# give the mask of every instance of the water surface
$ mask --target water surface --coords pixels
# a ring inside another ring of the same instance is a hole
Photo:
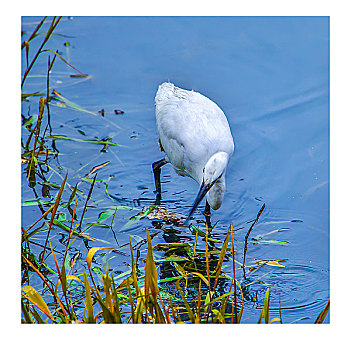
[[[158,85],[168,80],[183,88],[199,91],[216,102],[226,114],[234,137],[235,151],[227,172],[227,191],[222,207],[213,213],[212,221],[218,223],[214,231],[216,237],[223,239],[229,225],[234,224],[237,259],[241,262],[244,236],[264,202],[267,206],[251,235],[254,238],[282,228],[288,229],[266,235],[267,239],[285,241],[291,244],[249,244],[247,265],[257,260],[281,259],[283,267],[267,266],[247,275],[246,306],[242,322],[257,323],[267,285],[271,287],[271,317],[278,317],[278,294],[281,299],[283,322],[313,323],[329,298],[329,19],[325,17],[76,17],[62,19],[46,48],[59,49],[61,55],[81,71],[90,75],[90,79],[69,78],[76,72],[57,59],[51,74],[51,88],[92,113],[51,105],[52,134],[78,139],[111,139],[122,146],[104,148],[100,145],[56,139],[54,145],[60,154],[48,163],[57,172],[49,172],[50,180],[60,184],[67,170],[72,187],[95,166],[110,161],[97,175],[103,182],[96,184],[92,203],[85,217],[86,222],[96,222],[98,214],[114,206],[129,206],[135,210],[118,210],[114,223],[115,236],[110,229],[95,227],[88,232],[104,240],[121,252],[128,254],[128,233],[137,241],[145,237],[145,228],[149,227],[151,233],[157,233],[152,242],[190,241],[194,238],[186,228],[173,233],[171,224],[159,228],[153,227],[150,220],[144,219],[125,231],[119,231],[129,218],[154,202],[154,185],[151,164],[164,156],[158,149],[154,110],[154,98]],[[187,215],[199,186],[192,179],[179,177],[169,165],[162,168],[163,207]],[[43,54],[24,85],[24,92],[46,91],[46,59]],[[117,274],[129,270],[130,258],[122,254],[111,254],[106,257]],[[40,207],[23,205],[22,226],[27,227],[41,215]],[[22,192],[23,202],[42,197],[40,184],[30,190],[23,171]],[[63,251],[66,243],[62,230],[56,228],[52,234],[56,249]],[[38,109],[38,98],[22,103],[22,112],[26,117]],[[30,33],[41,18],[23,16],[22,29]],[[194,214],[199,225],[203,225],[203,203]],[[82,253],[87,247],[77,239],[72,249]],[[82,182],[79,188],[87,194],[91,184]],[[242,270],[238,268],[237,278],[243,282]],[[96,112],[103,108],[105,112],[104,118]],[[124,114],[115,114],[114,109],[123,110]],[[44,233],[37,236],[38,241],[46,237]],[[225,269],[231,274],[231,262]],[[22,68],[26,65],[23,55]]]

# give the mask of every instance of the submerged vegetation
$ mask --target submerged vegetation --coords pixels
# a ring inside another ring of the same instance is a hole
[[[22,202],[23,207],[38,206],[42,214],[32,220],[30,225],[22,228],[21,260],[22,264],[22,323],[242,323],[245,304],[245,292],[249,284],[242,285],[236,277],[236,269],[241,268],[244,278],[265,266],[284,268],[283,260],[257,260],[251,265],[246,265],[246,257],[249,244],[266,244],[289,245],[288,241],[267,239],[270,232],[252,237],[252,232],[265,208],[264,203],[254,220],[250,224],[243,243],[242,261],[238,261],[234,238],[235,228],[231,225],[225,233],[224,241],[219,240],[213,233],[214,228],[189,225],[193,240],[186,242],[167,242],[153,244],[154,235],[147,229],[137,234],[129,234],[128,254],[125,245],[120,245],[113,227],[117,211],[131,211],[136,208],[117,204],[102,210],[94,222],[87,223],[86,214],[91,207],[99,205],[94,199],[94,189],[99,182],[108,198],[113,199],[107,188],[110,178],[104,180],[97,177],[100,170],[109,165],[109,161],[96,165],[73,185],[74,180],[66,169],[56,170],[49,162],[59,154],[55,144],[56,140],[97,144],[102,146],[102,153],[108,147],[120,146],[110,138],[103,139],[85,138],[77,138],[52,134],[50,106],[66,108],[98,116],[105,113],[90,111],[71,101],[56,90],[50,91],[50,74],[57,58],[79,73],[69,77],[88,79],[88,75],[84,74],[74,67],[56,50],[44,49],[62,17],[53,17],[45,34],[39,31],[48,20],[45,16],[39,23],[28,39],[22,43],[25,65],[22,81],[22,102],[34,98],[38,99],[38,115],[33,113],[27,117],[22,114],[22,149],[21,162],[29,186],[35,195],[35,199]],[[128,220],[119,231],[127,231],[140,220],[147,218],[157,225],[167,222],[179,228],[182,218],[176,213],[171,213],[161,206],[148,206]],[[23,92],[25,84],[37,59],[47,54],[46,91]],[[284,315],[279,296],[278,317],[271,317],[270,312],[271,287],[262,283],[265,287],[264,298],[255,300],[260,310],[257,323],[283,323]],[[125,254],[128,267],[126,272],[115,271],[109,267],[109,260],[113,254]],[[103,228],[114,236],[118,249],[89,231],[93,228]],[[65,247],[64,252],[55,249],[53,231],[60,229],[60,241]],[[44,37],[31,61],[29,60],[32,39]],[[330,301],[315,319],[315,323],[322,323],[328,313]],[[71,248],[77,239],[85,243],[85,253]],[[159,269],[164,270],[167,277],[159,278]],[[41,186],[41,196],[36,195],[37,184]],[[116,109],[115,114],[124,113]],[[81,184],[89,187],[83,190]],[[288,230],[284,228],[273,232]]]

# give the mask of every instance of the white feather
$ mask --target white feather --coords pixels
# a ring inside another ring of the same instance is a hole
[[[166,159],[174,166],[179,174],[189,176],[200,183],[216,179],[210,177],[210,173],[214,176],[223,174],[207,194],[207,199],[212,209],[218,209],[222,202],[225,189],[225,173],[228,162],[234,150],[234,144],[227,118],[218,105],[200,93],[179,88],[170,83],[164,83],[159,86],[155,99],[156,107],[156,121],[161,143],[167,155]]]

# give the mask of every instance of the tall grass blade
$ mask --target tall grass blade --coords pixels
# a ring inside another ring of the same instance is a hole
[[[86,257],[86,259],[89,270],[91,269],[91,266],[92,260],[96,252],[103,249],[110,249],[112,248],[100,247],[94,247],[90,249]]]
[[[244,305],[244,303],[242,303],[239,313],[238,317],[237,318],[237,323],[240,324],[243,313]]]
[[[21,89],[23,87],[25,80],[37,59],[42,50],[46,43],[49,39],[60,20],[61,20],[62,16],[60,16],[56,21],[56,17],[54,17],[43,41],[40,47],[34,57],[31,63],[27,68],[24,74],[21,85]]]
[[[112,295],[114,303],[113,302],[114,311],[114,315],[115,323],[122,323],[122,320],[120,310],[120,305],[114,280],[112,272],[111,271],[112,287]]]
[[[48,61],[47,78],[47,87],[46,102],[48,109],[49,99],[49,93],[50,87],[49,89],[50,83],[49,85],[50,79],[50,71],[51,71],[56,58],[56,54],[51,62],[50,61],[50,56],[48,56]]]
[[[22,253],[22,257],[31,267],[38,275],[42,280],[48,288],[52,294],[56,299],[60,306],[62,311],[66,317],[68,316],[64,306],[61,300],[57,295],[46,278],[43,275],[34,265],[30,260],[28,260]]]
[[[87,205],[92,193],[93,188],[95,184],[97,174],[95,174],[95,176],[90,188],[86,201],[81,218],[78,228],[81,229],[81,225],[85,214]]]
[[[265,294],[264,305],[263,312],[264,310],[264,319],[266,324],[270,323],[269,322],[269,311],[270,293],[270,288],[268,288]]]
[[[137,297],[141,294],[140,288],[138,284],[136,270],[134,258],[133,248],[131,240],[131,236],[129,234],[129,242],[131,254],[132,264],[132,275],[133,279],[134,287],[135,288]]]
[[[206,266],[207,278],[209,283],[208,287],[210,292],[210,277],[209,260],[208,242],[208,238],[209,230],[208,226],[206,226],[206,235],[205,244],[206,242],[205,252]]]
[[[127,281],[128,292],[129,300],[128,300],[130,305],[131,311],[131,317],[134,324],[136,319],[135,316],[135,311],[133,299],[131,290],[130,285],[130,280],[129,278],[125,281]]]
[[[213,309],[212,311],[215,316],[213,323],[217,323],[217,319],[220,323],[224,324],[226,323],[223,315],[221,311],[222,310]]]
[[[52,136],[48,136],[48,138],[53,139],[64,140],[68,140],[78,142],[83,142],[97,144],[115,146],[120,146],[116,143],[114,143],[108,140],[86,140],[74,138],[69,137],[65,136],[57,135],[50,135]]]
[[[232,228],[231,235],[232,250],[233,268],[233,274],[234,292],[234,301],[232,311],[232,316],[231,323],[235,323],[236,324],[238,323],[237,306],[237,302],[236,291],[237,293],[236,286],[236,281],[235,262],[235,256],[234,243],[233,230]]]
[[[215,272],[216,272],[214,285],[213,290],[214,292],[217,285],[218,279],[221,272],[222,267],[224,259],[227,253],[227,249],[230,236],[233,231],[233,227],[234,226],[230,225],[224,243],[223,243],[219,258]]]
[[[283,323],[282,319],[281,306],[280,293],[279,295],[279,307],[280,321],[281,325]]]
[[[330,298],[329,298],[327,303],[323,310],[322,311],[317,318],[315,322],[315,324],[322,324],[324,320],[328,313],[330,306]]]
[[[30,311],[33,316],[38,323],[39,324],[45,324],[48,322],[46,322],[41,318],[39,314],[35,309],[33,306],[31,309],[30,307]]]
[[[48,241],[50,232],[57,209],[58,209],[61,198],[66,182],[68,175],[68,171],[59,190],[54,206],[52,210],[51,218],[49,226],[49,228],[45,243],[44,248],[42,252],[40,263],[42,264],[44,257]]]
[[[26,231],[28,231],[32,228],[42,219],[48,215],[46,214],[49,214],[52,210],[54,207],[54,205],[53,205],[45,212],[43,212],[45,213],[41,215],[39,219],[38,219],[32,224],[31,225]]]
[[[36,183],[35,176],[35,170],[38,163],[38,159],[37,159],[39,152],[39,150],[37,155],[35,154],[38,141],[40,134],[40,130],[43,116],[45,103],[45,100],[42,96],[39,101],[39,110],[37,123],[35,127],[32,131],[28,139],[26,147],[29,146],[29,142],[31,138],[35,131],[33,150],[31,152],[31,157],[28,163],[28,165],[26,169],[27,173],[27,178],[29,178],[30,187],[34,187]]]
[[[182,299],[185,307],[187,311],[189,318],[193,324],[194,322],[195,324],[195,317],[192,310],[191,309],[189,304],[185,297],[185,296],[182,290],[179,285],[179,279],[176,283],[176,287],[181,296]]]
[[[263,307],[262,310],[261,310],[258,322],[258,324],[261,324],[262,322],[264,311]]]
[[[246,255],[247,249],[248,239],[251,232],[254,226],[257,222],[265,207],[265,205],[264,203],[257,215],[255,219],[247,233],[245,237],[244,254],[244,255],[242,266],[244,270],[245,268]],[[244,271],[244,277],[245,275],[245,269]]]
[[[157,295],[159,292],[157,274],[156,267],[153,256],[153,252],[150,234],[148,228],[146,228],[147,236],[147,253],[145,267],[145,294],[148,301],[148,296],[151,292],[151,294],[155,303],[157,299]]]
[[[90,289],[91,289],[88,280],[87,276],[84,270],[84,276],[85,294],[85,307],[87,311],[88,314],[87,323],[95,323],[94,315],[93,304]]]
[[[60,282],[61,280],[63,294],[66,300],[66,305],[71,318],[71,315],[70,310],[68,306],[69,304],[67,298],[67,282],[65,268],[63,263],[62,270],[60,271],[54,250],[53,250],[50,239],[49,241],[50,247],[52,255],[54,259],[55,265],[58,272],[59,278]]]
[[[115,319],[113,313],[113,305],[112,301],[111,288],[112,280],[108,274],[108,263],[106,269],[106,274],[102,276],[103,285],[105,293],[105,297],[103,301],[99,296],[97,299],[102,308],[104,317],[105,323],[115,323]]]
[[[66,275],[66,279],[67,281],[69,280],[73,280],[78,282],[82,284],[83,285],[85,285],[83,281],[76,276],[72,275]],[[56,294],[59,286],[60,286],[61,282],[61,280],[59,279],[56,284],[55,287],[55,292]]]
[[[24,302],[22,298],[21,300],[21,308],[25,321],[25,323],[33,324],[34,323],[27,308],[27,307]]]
[[[25,42],[27,42],[27,44],[34,38],[36,37],[36,34],[42,25],[45,21],[47,17],[46,15],[40,22],[35,29],[27,41],[22,42],[21,49],[22,50],[25,46]]]
[[[162,313],[161,309],[159,314],[162,321],[162,322],[159,323],[166,323],[166,320],[168,324],[170,324],[172,323],[170,318],[169,313],[166,309],[165,307],[160,293],[158,295],[160,300],[163,312],[164,313]]]
[[[235,279],[235,283],[237,283],[240,290],[241,294],[242,303],[241,308],[239,312],[239,314],[237,318],[237,323],[240,323],[241,321],[242,316],[244,307],[244,297],[242,289],[240,283],[236,280]]]
[[[60,58],[63,62],[75,70],[80,73],[80,77],[88,77],[88,75],[83,73],[76,68],[61,56],[58,52],[57,50],[56,52],[50,49],[47,49],[45,50],[40,51],[43,53],[44,52],[50,52],[54,54],[55,56],[56,58],[56,56]]]
[[[195,323],[199,324],[200,323],[201,323],[201,292],[201,282],[199,279],[198,296],[197,309]]]

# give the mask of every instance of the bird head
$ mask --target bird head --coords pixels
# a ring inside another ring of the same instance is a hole
[[[212,185],[224,175],[228,162],[228,154],[225,152],[218,152],[213,155],[207,162],[203,170],[203,179],[202,183],[206,186],[207,185]]]
[[[224,177],[229,158],[227,152],[218,152],[211,157],[207,162],[203,170],[202,182],[198,193],[191,210],[187,217],[186,221],[188,221],[190,217],[196,209],[199,204],[204,197],[216,183],[220,181]],[[218,209],[219,208],[223,198],[224,191],[220,191],[220,198],[219,204],[215,203],[217,201],[213,200],[210,195],[209,202],[210,206],[214,209]],[[223,184],[224,187],[224,180]]]

